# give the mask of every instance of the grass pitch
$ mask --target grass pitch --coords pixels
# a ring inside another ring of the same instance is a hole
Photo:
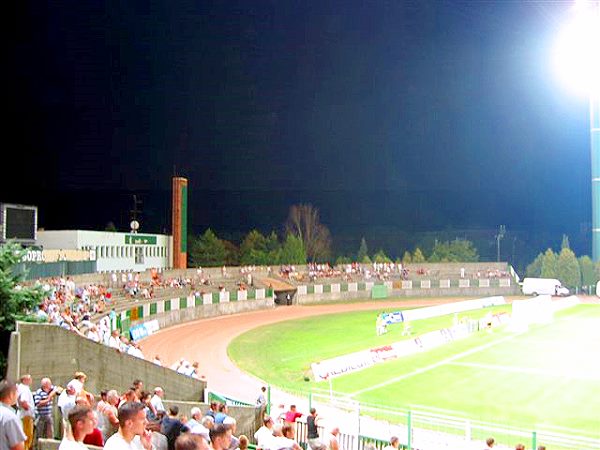
[[[552,427],[580,430],[591,437],[600,437],[600,305],[581,305],[556,314],[553,324],[531,326],[528,332],[519,335],[498,328],[492,333],[480,332],[468,338],[425,352],[376,365],[371,368],[332,379],[333,390],[351,395],[361,402],[404,408],[438,408],[480,420],[511,425],[530,430]],[[315,383],[311,378],[310,364],[321,360],[402,340],[402,325],[392,325],[385,336],[375,336],[375,319],[377,314],[386,309],[384,302],[379,310],[327,315],[285,322],[255,329],[236,338],[229,347],[230,357],[243,369],[274,385],[290,389],[307,391],[312,386],[328,389],[328,382]],[[453,315],[412,322],[413,336],[452,325]],[[510,305],[462,314],[458,317],[482,318],[488,311],[510,311]],[[303,381],[308,375],[312,381]]]

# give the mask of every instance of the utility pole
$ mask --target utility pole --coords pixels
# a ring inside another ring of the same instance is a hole
[[[133,233],[136,233],[139,228],[138,216],[142,211],[137,207],[142,205],[142,201],[138,198],[136,194],[134,194],[133,197],[133,208],[130,212],[131,216],[131,228]]]
[[[497,262],[500,262],[500,242],[504,237],[506,232],[506,228],[505,225],[500,225],[499,228],[498,232],[495,237],[497,242]]]

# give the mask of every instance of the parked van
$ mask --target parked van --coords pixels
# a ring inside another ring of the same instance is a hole
[[[522,285],[522,290],[524,295],[552,295],[565,296],[569,295],[569,290],[565,287],[563,287],[560,281],[556,279],[542,278],[524,278]]]

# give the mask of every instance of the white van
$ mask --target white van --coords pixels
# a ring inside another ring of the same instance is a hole
[[[569,295],[569,290],[565,287],[563,287],[560,281],[556,279],[542,278],[524,278],[522,285],[522,290],[524,295],[552,295],[565,296]]]

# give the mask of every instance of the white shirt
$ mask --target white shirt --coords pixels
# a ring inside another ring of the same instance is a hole
[[[269,440],[273,438],[272,431],[270,429],[263,425],[255,432],[254,437],[257,443],[258,447],[264,448],[269,441]]]
[[[155,394],[151,399],[151,403],[157,411],[165,411],[165,409],[162,400],[159,396]]]
[[[17,385],[18,399],[18,403],[23,401],[27,402],[29,406],[29,410],[25,410],[19,406],[17,414],[18,418],[21,419],[28,416],[33,417],[35,414],[35,406],[34,402],[33,395],[29,386],[21,383]]]
[[[129,443],[125,440],[119,432],[117,432],[110,437],[106,442],[104,446],[104,450],[145,450],[141,442],[140,436],[136,435]]]
[[[58,448],[58,450],[88,450],[87,446],[81,442],[80,442],[73,440],[67,439],[63,439],[60,444]]]
[[[68,395],[65,389],[58,397],[57,405],[61,411],[63,418],[67,419],[69,411],[75,407],[76,403],[76,395]]]

